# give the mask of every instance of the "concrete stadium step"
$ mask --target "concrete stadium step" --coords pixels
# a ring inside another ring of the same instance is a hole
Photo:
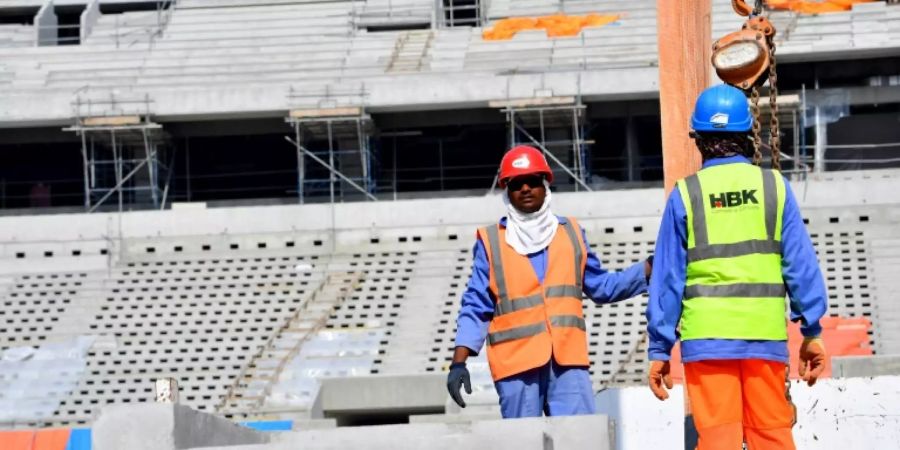
[[[261,407],[273,384],[278,381],[282,368],[299,353],[304,342],[324,326],[329,315],[349,296],[362,280],[363,273],[344,273],[329,275],[305,303],[303,308],[297,310],[291,319],[276,332],[265,346],[253,357],[219,405],[219,411],[246,411]]]
[[[431,31],[416,30],[407,32],[399,38],[386,70],[388,72],[413,72],[420,71],[427,62],[429,51],[434,38],[434,33]]]
[[[315,8],[334,8],[334,5],[351,5],[353,2],[346,0],[260,0],[255,1],[241,0],[180,0],[175,7],[179,14],[195,14],[202,15],[219,12],[223,10],[228,10],[280,8],[292,8],[301,7],[314,9]]]

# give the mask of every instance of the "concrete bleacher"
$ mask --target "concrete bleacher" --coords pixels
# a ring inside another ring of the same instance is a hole
[[[0,24],[0,48],[29,47],[34,46],[36,37],[34,27],[30,25],[8,24]]]
[[[9,237],[0,247],[0,312],[5,324],[0,330],[0,349],[41,346],[94,335],[83,375],[50,417],[22,421],[14,425],[87,424],[100,406],[150,401],[155,378],[173,377],[180,383],[182,403],[196,409],[241,418],[284,414],[303,420],[320,418],[324,407],[315,404],[320,383],[330,399],[346,377],[370,377],[376,384],[411,376],[434,394],[424,410],[453,412],[440,385],[454,346],[456,312],[470,271],[474,228],[497,219],[501,202],[494,196],[335,205],[334,222],[328,205],[284,206],[123,213],[120,224],[110,230],[112,214],[77,215],[66,221],[54,216],[0,218],[0,232]],[[829,314],[872,320],[871,345],[876,354],[900,354],[897,327],[884,326],[899,313],[892,301],[900,250],[900,206],[889,194],[899,175],[894,171],[878,171],[866,174],[845,173],[794,185],[829,288]],[[617,270],[644,259],[653,249],[663,197],[659,189],[592,193],[563,193],[554,197],[556,213],[578,216],[593,249],[607,268]],[[592,379],[596,389],[644,383],[646,366],[645,297],[603,306],[585,301]],[[464,414],[480,417],[496,416],[496,399],[483,357],[470,364],[478,392]],[[39,385],[30,395],[41,396]]]
[[[71,116],[71,96],[106,98],[121,90],[137,91],[153,99],[155,114],[183,116],[250,111],[281,111],[290,108],[289,89],[316,89],[324,84],[339,86],[366,80],[369,107],[388,109],[418,108],[443,104],[477,104],[508,97],[532,97],[537,85],[558,95],[581,95],[596,102],[606,96],[643,98],[657,91],[656,1],[650,0],[557,1],[490,2],[487,27],[502,17],[543,15],[564,12],[568,14],[621,14],[620,20],[605,26],[585,28],[578,36],[550,39],[540,30],[522,32],[509,41],[484,41],[481,27],[440,28],[430,16],[400,14],[407,3],[370,1],[179,1],[162,21],[155,11],[100,15],[83,45],[56,47],[0,47],[0,82],[9,87],[0,94],[9,107],[0,115],[0,122],[66,120]],[[774,12],[772,18],[779,30],[779,61],[786,62],[854,57],[885,56],[900,54],[900,7],[879,2],[855,5],[851,12],[815,15]],[[726,2],[713,4],[713,36],[736,29],[742,23]],[[369,26],[394,25],[410,20],[432,25],[430,30],[369,30]],[[408,0],[420,10],[426,2]]]
[[[102,14],[98,16],[97,22],[93,24],[87,37],[80,45],[87,46],[101,46],[105,48],[128,49],[137,45],[144,47],[155,37],[161,34],[164,22],[164,16],[167,12],[160,13],[156,11],[141,11],[137,12],[128,12],[116,14]]]

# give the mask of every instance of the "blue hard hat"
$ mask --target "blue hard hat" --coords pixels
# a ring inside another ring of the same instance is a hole
[[[723,84],[708,88],[701,93],[697,100],[691,120],[692,129],[697,132],[746,132],[751,129],[753,121],[746,95],[740,90],[732,86]]]

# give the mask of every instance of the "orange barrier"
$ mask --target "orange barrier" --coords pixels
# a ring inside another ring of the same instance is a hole
[[[584,16],[554,15],[533,18],[523,17],[518,17],[503,19],[496,22],[494,27],[483,31],[483,40],[509,40],[517,33],[524,30],[545,29],[547,37],[558,37],[575,36],[585,27],[601,26],[606,25],[619,19],[620,15],[606,15],[591,14]]]
[[[847,11],[851,9],[854,4],[872,2],[876,0],[824,0],[820,1],[808,0],[767,0],[767,4],[771,9],[780,10],[788,10],[804,14],[814,14],[834,12]]]
[[[33,430],[0,432],[0,449],[5,450],[65,450],[69,440],[71,430],[67,429],[49,429],[47,430]]]
[[[838,356],[871,355],[873,351],[869,345],[868,331],[871,326],[871,322],[865,318],[824,317],[819,321],[823,328],[822,335],[828,356],[822,378],[829,378],[831,374],[831,357]],[[798,379],[799,348],[803,338],[799,330],[799,325],[791,322],[788,326],[791,379]],[[676,343],[671,356],[671,375],[675,383],[683,383],[684,371],[681,362],[680,343]]]

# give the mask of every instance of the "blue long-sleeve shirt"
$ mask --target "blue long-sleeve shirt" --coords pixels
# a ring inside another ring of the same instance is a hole
[[[477,354],[481,349],[487,336],[489,324],[494,312],[495,300],[489,289],[489,263],[483,241],[478,238],[473,249],[473,268],[467,287],[462,296],[461,307],[457,320],[456,346],[463,346],[469,348],[472,354]],[[609,303],[624,300],[646,292],[647,283],[644,273],[644,262],[638,263],[621,272],[611,272],[605,269],[598,258],[590,248],[582,228],[582,237],[587,253],[583,282],[583,292],[596,303]],[[547,265],[547,248],[527,256],[540,282],[544,281]],[[567,223],[566,217],[558,217],[561,224]],[[500,226],[506,226],[506,217],[500,220]]]
[[[687,224],[686,209],[678,192],[674,189],[668,199],[662,219],[655,250],[650,286],[650,296],[646,314],[649,334],[649,359],[654,360],[668,360],[673,346],[678,338],[676,331],[682,312],[682,301],[686,280],[687,254]],[[786,195],[782,224],[782,274],[790,300],[791,320],[800,322],[802,335],[817,336],[821,331],[819,320],[824,314],[827,307],[827,293],[814,248],[806,230],[798,205],[786,179],[785,182]],[[740,340],[734,339],[698,339],[682,341],[682,362],[689,362],[710,359],[760,359],[788,362],[788,349],[785,341]],[[750,164],[749,160],[741,156],[710,159],[703,164],[704,168],[725,164]]]

